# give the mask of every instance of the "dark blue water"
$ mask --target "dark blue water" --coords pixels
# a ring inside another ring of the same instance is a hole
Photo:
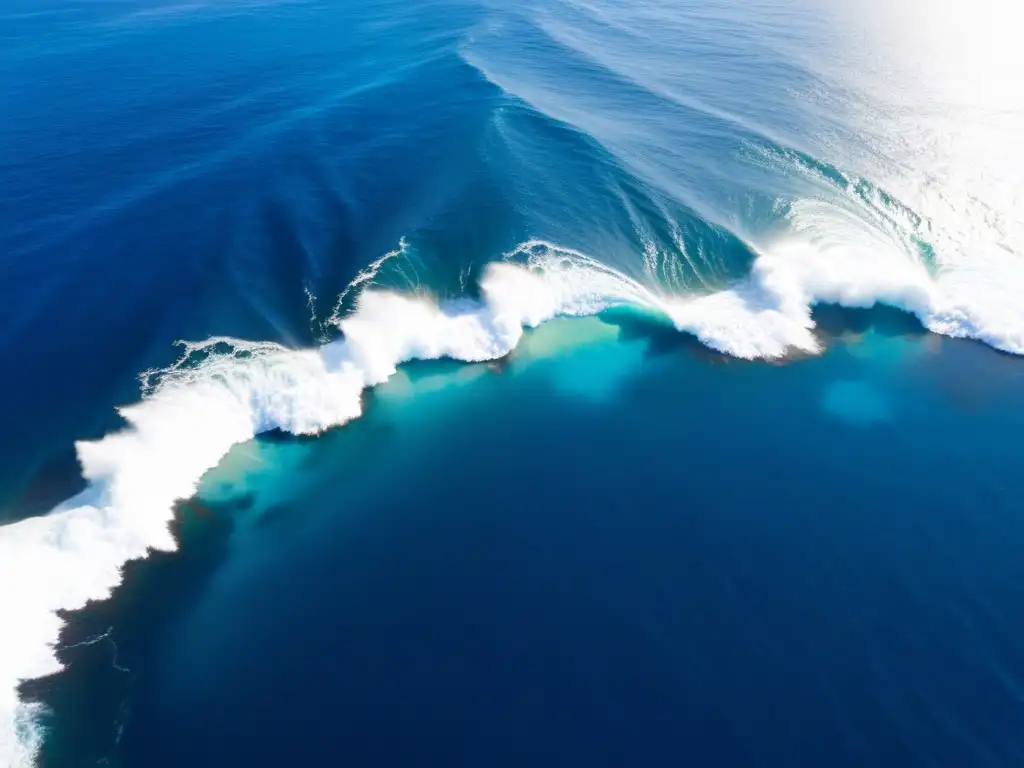
[[[333,3],[12,2],[0,11],[0,322],[5,438],[0,444],[0,765],[249,766],[284,764],[427,765],[1006,766],[1024,762],[1024,670],[1019,469],[1024,422],[1024,228],[1021,94],[1013,8],[868,2],[532,2],[508,8],[475,0]]]
[[[578,761],[602,765],[693,763],[704,765],[1015,765],[1021,758],[1019,609],[1024,577],[1018,553],[1022,527],[1014,494],[1023,414],[1019,366],[972,345],[871,332],[858,343],[791,367],[710,363],[673,342],[675,333],[614,316],[605,325],[573,320],[547,326],[525,342],[504,369],[416,366],[375,392],[364,420],[312,443],[265,441],[238,449],[203,485],[206,513],[186,512],[184,526],[198,529],[161,577],[189,592],[185,601],[145,578],[128,579],[112,622],[124,673],[110,667],[110,648],[95,649],[90,687],[120,691],[131,703],[118,755],[123,765],[272,765],[295,759],[327,764],[552,765]],[[986,372],[986,383],[958,387],[948,369],[967,365]],[[115,735],[115,718],[92,735],[106,749]],[[92,722],[82,703],[67,708]]]

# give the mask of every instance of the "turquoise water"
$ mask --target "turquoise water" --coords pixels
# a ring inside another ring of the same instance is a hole
[[[1024,109],[1018,9],[1003,2],[601,0],[296,2],[8,0],[0,19],[0,355],[5,432],[0,459],[0,766],[501,764],[1006,766],[1021,763],[1020,449],[1024,339]]]
[[[296,758],[355,764],[525,764],[572,761],[621,766],[695,761],[711,765],[1013,764],[1021,755],[1016,605],[1024,585],[1017,545],[1024,534],[1014,496],[1024,415],[1024,384],[1018,364],[970,342],[939,341],[896,314],[823,316],[836,335],[827,355],[781,366],[707,358],[670,328],[631,312],[552,322],[531,333],[503,364],[415,363],[372,392],[362,420],[312,441],[274,438],[239,445],[201,483],[196,502],[182,513],[182,549],[165,564],[138,566],[97,626],[111,621],[119,670],[111,666],[111,647],[89,647],[93,660],[74,688],[111,692],[104,713],[65,703],[66,716],[92,723],[92,755],[116,754],[122,765],[270,765]]]

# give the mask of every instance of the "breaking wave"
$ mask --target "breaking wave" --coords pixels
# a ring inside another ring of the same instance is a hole
[[[0,761],[13,766],[30,766],[41,742],[37,707],[18,700],[18,682],[59,672],[56,651],[63,623],[58,614],[107,597],[120,581],[122,564],[154,550],[173,550],[176,545],[168,526],[175,502],[193,494],[199,479],[235,445],[274,428],[297,434],[315,434],[360,416],[363,391],[387,380],[405,360],[447,358],[469,362],[493,360],[511,353],[526,330],[557,316],[590,315],[623,304],[656,313],[717,351],[742,358],[780,358],[792,352],[813,353],[820,351],[810,310],[820,301],[862,308],[881,302],[912,312],[935,333],[976,338],[1007,352],[1024,355],[1024,312],[1013,290],[1015,276],[971,275],[935,268],[878,238],[865,238],[862,225],[816,203],[795,205],[789,213],[795,236],[759,253],[750,274],[724,290],[693,296],[668,295],[579,252],[540,241],[527,241],[483,271],[478,298],[444,302],[372,287],[372,278],[381,264],[405,251],[406,242],[355,278],[361,291],[350,314],[332,317],[342,336],[316,349],[293,350],[275,344],[220,338],[185,345],[184,356],[170,368],[144,373],[142,401],[119,410],[128,427],[97,441],[76,444],[86,490],[45,515],[0,528],[0,583],[20,586],[0,592],[0,612],[8,629],[0,659]]]

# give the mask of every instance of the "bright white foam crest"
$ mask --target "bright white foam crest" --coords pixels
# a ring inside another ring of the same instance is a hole
[[[404,237],[399,240],[399,248],[388,252],[376,259],[357,273],[337,298],[328,322],[336,324],[341,318],[345,300],[354,291],[358,291],[371,286],[386,263],[391,260],[404,256],[408,253],[408,242]]]
[[[974,338],[1003,351],[1024,356],[1024,256],[998,248],[978,250],[955,261],[940,262],[935,284],[943,299],[924,323],[935,333],[956,337]]]
[[[781,358],[795,349],[809,354],[819,352],[819,342],[813,332],[812,308],[817,303],[834,303],[849,307],[869,307],[877,303],[886,303],[915,313],[925,321],[934,311],[937,292],[925,268],[901,254],[872,243],[863,248],[845,247],[825,251],[808,242],[795,240],[779,244],[757,257],[749,276],[728,289],[694,299],[668,302],[667,313],[679,329],[689,331],[710,347],[740,358]]]
[[[61,668],[54,651],[62,625],[56,611],[82,608],[88,601],[105,599],[120,581],[122,564],[154,549],[173,550],[175,543],[167,528],[175,501],[192,495],[200,478],[235,445],[271,428],[310,435],[359,417],[363,390],[386,380],[402,361],[446,357],[470,362],[502,358],[516,346],[525,330],[559,315],[590,315],[621,304],[661,313],[712,348],[743,358],[778,358],[792,350],[819,351],[810,312],[814,303],[828,301],[861,308],[881,301],[912,311],[936,332],[978,337],[1003,350],[1024,354],[1020,270],[995,277],[948,269],[933,279],[917,260],[877,239],[858,239],[842,232],[841,220],[810,210],[802,238],[762,252],[749,275],[726,290],[691,298],[667,297],[581,253],[538,241],[526,242],[487,269],[480,282],[482,301],[460,300],[440,305],[424,297],[364,289],[353,313],[337,321],[344,338],[313,350],[297,351],[270,344],[218,338],[186,346],[184,358],[169,369],[145,374],[143,401],[120,410],[129,428],[100,440],[76,445],[87,489],[47,515],[0,527],[0,584],[18,586],[0,591],[0,612],[7,628],[0,649],[0,763],[18,768],[31,765],[39,745],[38,710],[17,701],[17,682],[52,674]]]
[[[426,298],[364,290],[353,313],[338,322],[344,338],[315,350],[295,351],[272,344],[218,338],[186,346],[183,360],[166,370],[143,374],[144,399],[119,411],[129,426],[100,440],[76,445],[87,489],[49,514],[0,527],[0,584],[20,586],[0,591],[0,612],[7,628],[0,651],[0,763],[18,767],[31,765],[41,736],[32,725],[34,710],[16,700],[17,682],[48,675],[61,670],[54,651],[62,624],[56,611],[81,609],[88,601],[105,599],[120,581],[122,564],[154,550],[172,550],[176,546],[168,527],[175,501],[192,495],[200,478],[235,445],[274,428],[298,434],[314,434],[360,416],[362,390],[386,380],[403,360],[447,357],[467,361],[491,360],[506,355],[520,340],[524,326],[534,326],[559,314],[589,314],[633,295],[640,287],[579,255],[562,251],[556,259],[547,245],[533,244],[532,267],[492,264],[481,281],[484,302],[463,300],[440,305]]]
[[[853,308],[866,308],[881,303],[913,313],[932,332],[953,337],[978,339],[997,349],[1014,354],[1024,355],[1024,262],[1014,253],[991,248],[971,254],[961,253],[943,242],[932,268],[923,264],[918,245],[877,221],[867,222],[863,217],[818,200],[794,203],[790,213],[791,235],[762,249],[748,276],[725,290],[690,299],[673,298],[662,302],[661,307],[680,330],[691,332],[709,347],[742,358],[780,358],[795,350],[810,353],[820,352],[811,312],[815,304],[832,303]]]

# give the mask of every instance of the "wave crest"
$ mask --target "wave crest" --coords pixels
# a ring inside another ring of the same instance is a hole
[[[297,434],[315,434],[360,416],[362,391],[388,379],[402,361],[447,357],[468,362],[498,359],[514,350],[525,330],[560,315],[591,315],[615,306],[630,305],[661,314],[714,349],[742,358],[778,358],[795,349],[811,353],[820,351],[810,310],[820,301],[864,308],[881,301],[915,313],[929,329],[950,335],[978,337],[1007,352],[1024,354],[1024,319],[1015,304],[989,300],[992,294],[954,296],[948,273],[933,277],[925,265],[874,240],[859,248],[840,246],[842,221],[811,207],[802,210],[805,236],[759,254],[750,275],[725,290],[700,296],[674,297],[648,287],[582,253],[537,240],[526,242],[486,269],[480,282],[480,300],[460,299],[442,304],[425,297],[365,288],[350,315],[333,318],[343,337],[317,349],[295,350],[272,344],[217,338],[186,346],[181,360],[169,368],[143,374],[143,400],[120,410],[128,428],[97,441],[76,444],[87,489],[48,514],[0,528],[0,583],[21,587],[0,592],[0,612],[8,628],[0,661],[0,760],[17,767],[30,765],[39,746],[38,709],[17,700],[18,681],[54,674],[61,668],[55,652],[63,622],[58,614],[107,597],[120,581],[122,564],[152,551],[175,549],[168,525],[176,501],[192,496],[202,475],[217,464],[232,446],[274,428]]]

